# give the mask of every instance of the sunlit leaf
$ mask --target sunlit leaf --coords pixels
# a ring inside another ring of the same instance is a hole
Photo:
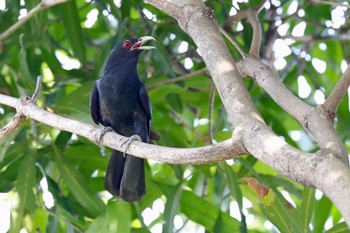
[[[26,212],[34,213],[36,205],[35,200],[35,196],[33,190],[35,186],[36,176],[35,157],[36,158],[34,151],[27,154],[22,161],[19,170],[17,178],[16,189],[18,196],[17,204],[16,208],[12,211],[11,222],[11,227],[10,232],[19,232],[21,227],[24,216]]]

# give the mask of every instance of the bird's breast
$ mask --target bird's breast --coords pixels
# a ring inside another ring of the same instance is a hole
[[[139,111],[140,107],[138,97],[139,87],[133,83],[130,84],[124,83],[123,84],[116,82],[105,83],[101,82],[99,88],[99,95],[100,113],[102,120],[106,126],[109,126],[119,133],[126,136],[130,136],[134,134],[134,130],[133,113]]]

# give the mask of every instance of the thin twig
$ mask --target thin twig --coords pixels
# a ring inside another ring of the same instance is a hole
[[[265,4],[267,0],[263,0],[265,1],[262,1],[258,7],[256,8],[256,12],[259,13],[260,13],[262,9],[263,9]]]
[[[305,42],[314,41],[326,41],[333,40],[342,41],[346,41],[350,40],[350,34],[346,33],[341,33],[343,34],[329,35],[322,36],[320,35],[312,35],[296,36],[288,35],[282,36],[278,36],[278,38],[283,39],[291,39],[297,41]]]
[[[251,45],[250,50],[250,54],[252,54],[259,57],[261,41],[262,34],[262,30],[261,25],[258,18],[258,14],[257,11],[249,10],[251,11],[247,11],[247,20],[251,25],[253,29],[253,33]]]
[[[208,125],[209,129],[209,134],[210,142],[213,143],[214,143],[213,128],[212,124],[213,122],[213,114],[214,104],[216,89],[214,82],[211,86],[209,101],[209,121]]]
[[[221,33],[226,37],[237,50],[241,55],[244,59],[245,57],[246,59],[247,55],[244,51],[238,44],[224,29],[220,28]]]
[[[335,116],[335,112],[339,104],[348,90],[350,83],[350,63],[347,68],[334,88],[326,100],[324,104],[325,107],[328,113],[329,113],[333,116]]]
[[[45,9],[53,6],[58,4],[66,2],[68,0],[55,0],[47,1],[49,0],[44,0],[28,12],[26,16],[23,17],[15,23],[9,28],[7,30],[0,34],[0,43],[6,39],[17,30],[21,27],[30,19],[35,15],[41,11]]]
[[[258,19],[258,10],[262,10],[259,7],[257,10],[253,10],[249,9],[240,11],[235,15],[232,16],[228,18],[225,25],[232,25],[233,22],[238,21],[245,18],[251,25],[253,29],[253,32],[252,41],[249,53],[259,57],[260,48],[262,33],[262,31],[260,23]],[[224,30],[221,29],[222,33]]]
[[[208,72],[207,68],[203,68],[203,69],[192,72],[193,73],[186,74],[177,78],[167,80],[158,82],[153,84],[148,85],[147,88],[149,90],[158,87],[163,86],[174,83],[186,80],[187,79],[195,77],[202,74],[206,74]]]
[[[334,6],[338,6],[348,8],[350,9],[350,5],[346,5],[341,3],[328,1],[315,0],[311,0],[312,3],[321,4]]]
[[[42,80],[43,80],[42,76],[39,76],[37,79],[36,86],[35,90],[31,98],[34,102],[36,101],[41,91],[42,84]]]

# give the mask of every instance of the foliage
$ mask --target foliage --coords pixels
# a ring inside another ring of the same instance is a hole
[[[23,227],[29,232],[157,232],[192,231],[203,228],[208,232],[349,232],[340,214],[328,199],[319,192],[282,177],[275,171],[248,155],[235,160],[213,164],[187,166],[166,164],[149,160],[146,167],[147,193],[140,202],[131,204],[111,199],[103,188],[103,180],[110,152],[102,153],[100,148],[86,139],[28,120],[23,126],[0,143],[0,192],[7,193],[8,200],[16,200],[11,213],[11,232],[17,232]],[[40,12],[8,38],[1,42],[0,65],[0,92],[15,97],[32,94],[38,76],[43,76],[43,90],[37,105],[55,113],[92,124],[88,107],[88,97],[94,80],[98,78],[111,47],[123,38],[151,35],[157,39],[156,50],[146,52],[141,56],[138,68],[139,76],[147,86],[201,69],[205,66],[191,38],[178,27],[175,20],[141,1],[134,0],[121,2],[109,0],[90,1],[76,0],[61,4]],[[339,29],[334,24],[332,30],[324,26],[333,22],[331,13],[335,6],[310,4],[306,1],[274,1],[276,5],[262,11],[260,15],[264,38],[261,54],[272,62],[287,63],[278,72],[284,83],[295,93],[311,104],[319,104],[319,99],[328,95],[342,74],[341,67],[350,62],[349,42],[334,38],[324,39],[330,32],[339,35],[349,31],[349,21],[344,22]],[[212,81],[208,75],[199,75],[184,81],[149,89],[153,110],[153,128],[162,138],[157,144],[175,147],[198,147],[230,138],[233,127],[228,120],[218,95],[214,93],[214,107],[211,112],[210,102]],[[317,149],[301,126],[272,101],[270,97],[250,80],[246,80],[247,87],[255,103],[266,121],[278,135],[294,146],[310,152]],[[288,44],[289,53],[279,59],[269,55],[269,47],[283,40],[277,30],[281,24],[287,27],[286,34],[291,35],[294,29],[305,24],[304,34],[315,37],[307,41],[294,41]],[[25,1],[6,1],[6,10],[0,12],[0,32],[4,31],[17,21],[20,13],[31,9],[38,4],[39,0]],[[349,149],[350,126],[346,120],[349,114],[349,101],[347,95],[338,108],[336,127],[341,138]],[[241,30],[236,24],[229,26],[229,32],[245,50],[249,50],[252,33],[249,25],[243,21]],[[222,27],[234,9],[230,1],[209,1],[205,3],[215,9],[216,18]],[[0,126],[4,126],[14,116],[14,109],[1,105]],[[299,17],[291,10],[295,3],[305,14]],[[257,7],[256,1],[240,4],[241,8]],[[239,55],[232,45],[228,44],[234,58],[239,59]],[[319,60],[325,62],[325,70],[320,72]],[[49,196],[54,200],[53,207],[48,204]],[[305,95],[301,94],[305,87],[311,90]],[[268,193],[260,195],[266,188]],[[252,178],[253,184],[245,178]]]

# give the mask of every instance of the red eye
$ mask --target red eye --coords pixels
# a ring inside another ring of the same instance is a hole
[[[127,40],[123,42],[123,47],[127,49],[129,49],[131,46],[131,42],[128,40]]]

